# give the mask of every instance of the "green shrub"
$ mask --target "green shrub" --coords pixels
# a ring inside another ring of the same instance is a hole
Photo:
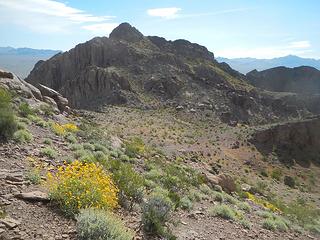
[[[144,231],[150,234],[156,234],[162,236],[168,234],[168,232],[165,228],[165,224],[169,219],[172,208],[172,203],[168,197],[163,196],[159,194],[155,194],[150,197],[147,202],[143,204],[142,211],[142,219],[143,227]]]
[[[111,213],[106,212],[102,210],[91,209],[80,210],[80,214],[76,216],[77,223],[76,228],[77,226],[77,235],[79,240],[132,240],[134,236],[133,232],[124,226],[121,220]]]
[[[16,142],[21,143],[28,143],[32,141],[33,139],[33,137],[31,133],[27,130],[20,130],[16,131],[13,135],[13,138]]]
[[[47,104],[44,104],[40,105],[40,110],[42,111],[44,115],[49,117],[54,115],[54,109],[51,105]]]
[[[95,148],[93,144],[89,143],[85,143],[84,142],[83,147],[85,150],[95,151]]]
[[[117,160],[113,160],[111,163],[111,172],[113,173],[112,177],[114,182],[115,182],[119,189],[119,199],[121,204],[124,205],[126,200],[130,202],[130,204],[129,208],[131,209],[132,208],[134,203],[137,202],[141,202],[143,195],[144,178],[131,167],[131,165],[123,163]]]
[[[224,200],[224,196],[221,192],[213,191],[212,194],[214,201],[223,202]]]
[[[42,149],[41,149],[40,153],[44,156],[46,156],[50,158],[55,158],[57,156],[57,152],[53,149],[50,147],[46,147]]]
[[[100,163],[105,165],[109,158],[108,159],[108,154],[107,156],[104,152],[100,151],[97,151],[93,153],[93,157],[96,159],[94,160]]]
[[[199,188],[201,192],[207,195],[208,195],[212,192],[211,188],[207,185],[205,184],[201,184]]]
[[[246,202],[240,202],[240,200],[237,204],[237,207],[242,210],[246,212],[250,212],[251,210],[251,209],[250,205]]]
[[[68,147],[73,151],[83,150],[83,146],[80,144],[72,144]]]
[[[75,144],[77,141],[77,140],[74,134],[70,133],[68,133],[65,138],[69,143]]]
[[[213,207],[209,210],[209,214],[213,216],[218,216],[222,218],[227,219],[236,220],[237,214],[236,210],[233,209],[227,205],[223,204],[219,204]]]
[[[264,218],[266,218],[265,219],[262,224],[263,228],[273,231],[277,230],[282,231],[287,231],[290,225],[290,222],[282,217],[276,215],[270,212],[266,211],[262,211],[258,212],[258,215]]]
[[[186,197],[186,196],[180,199],[180,205],[182,209],[191,210],[193,206],[192,202],[189,197]]]
[[[288,227],[285,222],[279,219],[276,219],[268,218],[264,220],[262,224],[263,228],[273,231],[277,230],[282,231],[287,231],[288,229]]]
[[[109,155],[109,151],[106,147],[101,144],[97,143],[92,144],[94,145],[95,151],[101,151],[108,155]]]
[[[125,147],[126,151],[125,150],[126,155],[127,155],[132,158],[135,157],[140,154],[143,154],[145,150],[145,145],[142,139],[137,137],[136,137],[125,143]]]
[[[26,123],[19,121],[17,123],[17,129],[19,130],[23,130],[27,129],[27,127]]]
[[[279,181],[281,180],[282,174],[283,174],[281,169],[274,169],[271,174],[271,177],[276,180]]]
[[[0,140],[6,140],[12,137],[17,128],[17,125],[14,113],[12,109],[11,104],[12,99],[10,93],[4,89],[0,88]]]
[[[39,169],[33,169],[29,171],[26,177],[28,181],[29,181],[33,184],[40,184],[41,180],[41,177]]]
[[[34,110],[30,108],[29,104],[25,102],[24,102],[20,104],[19,107],[19,114],[23,117],[27,117],[29,115],[33,115],[35,114]]]
[[[239,222],[243,227],[247,229],[251,229],[252,225],[250,222],[251,221],[247,221],[249,220],[242,218],[244,219],[240,219]]]
[[[52,145],[52,140],[48,138],[45,138],[43,142],[43,143],[48,145]]]

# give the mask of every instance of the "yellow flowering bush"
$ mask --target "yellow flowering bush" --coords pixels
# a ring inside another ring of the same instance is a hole
[[[58,203],[61,208],[66,214],[71,215],[78,213],[80,209],[92,208],[105,209],[110,209],[118,207],[118,197],[117,199],[118,190],[112,180],[110,175],[106,173],[102,167],[97,165],[94,163],[84,163],[76,160],[73,163],[62,166],[60,166],[54,174],[48,172],[47,183],[49,190],[50,198]]]
[[[273,212],[281,212],[281,210],[269,202],[260,198],[258,198],[254,195],[248,192],[246,192],[247,198],[252,201],[252,202],[256,204],[264,207],[272,211]]]
[[[62,124],[57,123],[53,123],[51,126],[54,133],[60,136],[64,136],[68,133],[74,133],[78,131],[79,129],[76,125],[72,123]]]

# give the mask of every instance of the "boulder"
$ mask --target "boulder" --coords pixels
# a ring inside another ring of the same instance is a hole
[[[62,112],[64,112],[65,111],[67,106],[68,106],[68,100],[65,98],[58,92],[52,89],[41,84],[39,84],[39,89],[43,96],[45,102],[46,102],[56,107]]]
[[[234,192],[236,189],[236,185],[234,180],[230,175],[226,174],[212,175],[214,174],[207,174],[206,177],[209,185],[213,188],[217,185],[221,186],[223,190],[229,193]]]
[[[25,192],[17,194],[15,196],[20,199],[28,201],[46,202],[50,201],[48,194],[40,191],[35,191],[31,192]]]

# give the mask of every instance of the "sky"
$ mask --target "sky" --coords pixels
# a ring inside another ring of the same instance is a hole
[[[25,47],[44,49],[69,50],[79,43],[87,41],[96,36],[108,36],[112,29],[122,22],[129,22],[145,35],[155,35],[164,37],[169,40],[185,39],[205,46],[217,56],[233,58],[244,57],[267,58],[279,57],[291,54],[303,57],[320,58],[320,0],[174,0],[67,0],[0,0],[0,46]]]

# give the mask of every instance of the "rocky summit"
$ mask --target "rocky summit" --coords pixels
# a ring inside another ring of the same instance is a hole
[[[190,110],[203,109],[227,122],[244,122],[261,121],[261,119],[287,118],[289,116],[296,116],[305,109],[305,104],[298,108],[292,108],[292,100],[280,100],[269,94],[261,94],[245,80],[246,76],[232,69],[225,63],[218,63],[214,58],[214,54],[210,52],[204,47],[186,40],[168,41],[164,38],[153,36],[145,36],[135,28],[127,23],[122,23],[112,31],[109,37],[97,37],[66,52],[58,54],[46,61],[41,61],[36,64],[26,81],[36,86],[42,84],[56,90],[68,98],[70,105],[75,108],[96,109],[107,104],[123,104],[147,108],[167,105]],[[306,111],[311,111],[309,107]]]

